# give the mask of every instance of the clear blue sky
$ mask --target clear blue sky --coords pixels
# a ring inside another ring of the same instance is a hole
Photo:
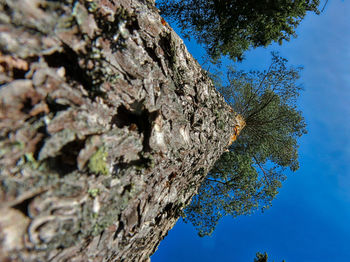
[[[265,69],[270,59],[270,51],[279,51],[282,56],[287,58],[291,65],[304,65],[302,80],[305,90],[302,94],[299,103],[308,124],[308,134],[300,140],[300,169],[295,173],[289,174],[288,178],[271,208],[262,214],[258,212],[253,215],[236,218],[227,217],[221,220],[212,236],[199,238],[191,224],[185,224],[180,220],[161,243],[157,252],[152,257],[152,262],[211,262],[215,261],[252,262],[257,251],[269,253],[269,261],[281,262],[283,258],[288,262],[350,262],[350,256],[350,1],[330,0],[323,14],[317,15],[309,14],[298,28],[298,37],[280,46],[274,45],[266,49],[257,49],[246,54],[246,59],[239,67],[243,69]],[[200,61],[202,52],[194,42],[184,41],[192,55]]]

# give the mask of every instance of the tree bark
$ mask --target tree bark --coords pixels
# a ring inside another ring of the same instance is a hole
[[[169,26],[163,22],[153,2],[144,0],[89,0],[84,1],[0,0],[0,164],[1,168],[0,211],[0,260],[35,261],[146,261],[179,218],[182,208],[190,202],[205,176],[228,144],[234,131],[236,115],[216,90],[208,76],[187,50],[183,42]]]

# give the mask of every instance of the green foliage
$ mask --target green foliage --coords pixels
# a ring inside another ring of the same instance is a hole
[[[319,13],[317,8],[319,4],[319,0],[261,0],[263,1],[249,0],[242,1],[236,0],[162,0],[156,2],[163,15],[180,26],[185,37],[194,36],[199,43],[204,44],[209,54],[214,60],[218,59],[222,55],[229,55],[231,59],[242,60],[243,52],[251,47],[266,46],[273,42],[281,43],[290,40],[291,36],[296,36],[295,29],[300,23],[308,11]]]
[[[233,108],[245,118],[246,125],[235,143],[230,146],[229,152],[225,152],[215,164],[199,190],[199,194],[194,197],[191,203],[185,210],[185,221],[189,221],[197,228],[200,236],[210,235],[221,217],[227,215],[237,216],[250,214],[258,209],[264,210],[269,207],[286,177],[284,172],[288,167],[291,171],[295,171],[299,168],[297,138],[306,133],[306,125],[300,111],[298,111],[295,104],[301,88],[296,82],[299,77],[299,72],[302,68],[286,67],[287,60],[273,54],[271,65],[267,70],[262,72],[254,71],[247,73],[229,68],[227,74],[228,82],[227,86],[217,85],[227,101]]]
[[[254,262],[268,262],[268,256],[266,252],[263,254],[259,252],[256,253],[256,259],[255,257]]]
[[[254,262],[268,262],[268,254],[266,252],[263,254],[259,252],[256,253],[256,259],[255,257]],[[281,261],[284,262],[285,262],[285,260]]]

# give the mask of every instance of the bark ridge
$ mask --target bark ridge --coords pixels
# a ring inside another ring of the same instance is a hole
[[[179,218],[182,208],[189,203],[209,169],[223,152],[235,130],[235,114],[216,90],[206,73],[188,52],[183,42],[162,19],[152,1],[140,0],[92,0],[86,1],[0,0],[0,163],[1,169],[0,210],[0,259],[26,261],[146,261]]]

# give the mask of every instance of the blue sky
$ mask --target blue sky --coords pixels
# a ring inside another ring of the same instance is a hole
[[[305,89],[298,102],[308,125],[308,133],[300,141],[300,170],[289,175],[271,208],[262,214],[258,212],[251,216],[243,216],[235,219],[228,217],[221,220],[212,236],[199,238],[191,224],[185,224],[180,220],[161,243],[157,252],[152,257],[152,262],[195,261],[208,262],[217,261],[252,262],[257,251],[269,253],[269,261],[281,262],[283,258],[288,262],[350,262],[350,73],[350,1],[330,0],[323,14],[318,15],[308,14],[298,29],[298,37],[281,46],[273,45],[266,49],[262,48],[247,52],[245,61],[238,66],[242,69],[265,69],[270,59],[270,51],[277,51],[293,65],[300,65],[304,66],[301,80]],[[191,54],[200,61],[203,51],[193,42],[185,42]]]

